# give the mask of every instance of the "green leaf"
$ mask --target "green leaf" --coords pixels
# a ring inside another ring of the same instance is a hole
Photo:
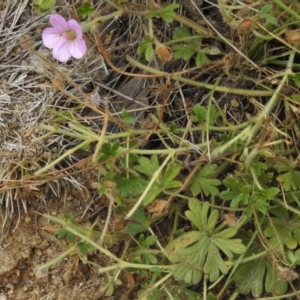
[[[165,172],[164,173],[163,178],[165,182],[169,182],[173,180],[179,173],[181,169],[181,162],[176,160],[168,164],[168,165]]]
[[[245,246],[242,244],[240,239],[232,239],[228,240],[228,238],[223,238],[219,237],[221,238],[215,238],[214,241],[215,245],[223,251],[229,258],[233,258],[233,253],[240,254],[244,253],[245,251]]]
[[[166,169],[166,170],[162,176],[162,179],[160,176],[159,181],[163,190],[173,189],[175,188],[179,188],[182,186],[182,182],[181,181],[173,180],[179,173],[180,172],[182,163],[178,161],[174,161],[170,163],[169,163]]]
[[[66,238],[67,242],[69,243],[73,243],[75,239],[75,235],[73,233],[69,232],[68,231]]]
[[[208,113],[206,118],[206,122],[207,120],[209,125],[214,125],[221,114],[220,112],[215,105],[210,105],[209,108]]]
[[[225,186],[229,188],[229,190],[221,192],[219,196],[220,196],[221,199],[231,201],[230,206],[230,207],[235,208],[239,207],[242,205],[247,205],[251,195],[252,189],[252,187],[236,179],[231,175],[229,175],[223,182]]]
[[[276,17],[271,13],[273,8],[273,6],[271,4],[267,4],[262,7],[260,11],[260,16],[261,18],[265,18],[267,21],[273,25],[278,26],[278,22]]]
[[[220,270],[222,274],[227,274],[227,267],[219,252],[217,247],[215,243],[210,243],[208,248],[207,251],[207,258],[204,267],[204,272],[205,274],[209,274],[209,278],[211,282],[215,281],[219,278],[220,274]]]
[[[269,200],[273,200],[276,195],[278,194],[280,190],[277,188],[273,187],[265,190],[255,191],[251,197],[249,201],[250,204],[264,214],[266,213],[270,205],[269,202]]]
[[[196,122],[197,121],[201,123],[201,124],[205,124],[207,121],[209,125],[214,125],[214,124],[219,117],[220,116],[220,112],[219,111],[215,105],[211,105],[209,108],[209,110],[205,107],[201,106],[200,104],[196,104],[193,108],[193,113],[191,117],[192,121]]]
[[[201,39],[198,38],[193,40],[184,42],[180,42],[173,45],[172,49],[174,53],[174,58],[179,59],[183,59],[187,61],[190,60],[195,54],[195,62],[197,66],[199,66],[207,63],[211,61],[210,60],[207,56],[207,54],[212,55],[217,55],[219,51],[217,51],[217,48],[209,48],[207,47],[202,49],[201,46]]]
[[[170,4],[169,4],[164,7],[163,7],[162,11],[174,11],[172,10],[176,9],[180,7],[180,4],[176,3],[172,3]]]
[[[185,26],[183,27],[178,27],[174,29],[173,34],[173,39],[175,40],[182,39],[192,36],[191,32],[189,27],[185,27]]]
[[[265,199],[269,199],[270,200],[274,199],[274,198],[280,191],[279,189],[275,187],[270,187],[272,188],[269,188],[264,191],[265,197]]]
[[[132,223],[128,223],[128,224],[123,232],[129,234],[135,234],[140,232],[144,232],[149,227],[146,227],[142,224],[134,223],[130,222]]]
[[[208,113],[206,108],[198,103],[193,107],[193,113],[191,117],[192,121],[203,121],[203,124],[206,119]]]
[[[290,261],[293,266],[296,265],[300,265],[300,249],[299,249],[294,252],[290,250],[287,251],[287,255]]]
[[[278,21],[276,17],[272,15],[264,15],[264,18],[271,24],[275,26],[278,26]]]
[[[74,242],[75,238],[75,235],[66,229],[64,228],[57,230],[55,233],[59,239],[63,238],[65,237],[68,243],[70,243]],[[74,218],[71,214],[67,213],[63,218],[66,223],[66,224],[71,225],[75,224],[74,223]]]
[[[175,4],[170,4],[164,7],[161,13],[161,17],[165,22],[169,22],[169,23],[173,22],[174,18],[176,13],[171,10],[173,10],[179,7],[181,5],[173,3]]]
[[[166,182],[164,184],[164,190],[172,189],[176,188],[180,188],[182,186],[182,182],[177,180],[174,180]]]
[[[147,61],[150,62],[153,57],[154,53],[153,44],[153,39],[149,36],[145,36],[143,40],[140,44],[137,51],[139,55],[142,55],[144,52],[144,56]]]
[[[256,176],[258,177],[265,173],[264,170],[265,172],[268,168],[268,166],[264,163],[260,161],[254,161],[253,163],[252,161],[251,167],[255,172]]]
[[[118,141],[114,142],[111,146],[111,153],[112,155],[116,155],[117,153],[118,148],[119,150],[120,143],[121,142]]]
[[[94,8],[92,6],[89,2],[85,2],[81,7],[77,9],[77,11],[78,15],[79,15],[84,18],[85,17],[86,17],[94,12]]]
[[[253,261],[249,261],[240,265],[239,266],[234,274],[233,279],[235,282],[238,289],[241,294],[247,294],[251,293],[253,297],[257,297],[261,296],[265,288],[267,292],[277,295],[284,295],[287,290],[287,283],[280,279],[279,271],[276,267],[271,264],[265,256],[263,256]]]
[[[171,189],[178,188],[182,186],[182,182],[173,179],[179,174],[181,167],[181,163],[178,161],[174,161],[167,165],[166,169],[163,173],[159,175],[157,181],[154,182],[145,197],[143,202],[145,206],[146,205],[152,202],[156,199],[159,194],[165,190]],[[146,157],[140,157],[138,161],[139,165],[136,165],[134,168],[141,173],[146,175],[150,180],[159,167],[159,162],[157,156],[153,155],[150,159]]]
[[[176,239],[169,243],[166,247],[166,252],[168,253],[167,258],[172,262],[176,262],[180,261],[180,259],[177,254],[177,251],[180,249],[185,248],[193,244],[198,241],[202,234],[198,231],[190,231],[181,235]]]
[[[153,235],[146,238],[143,234],[141,234],[138,239],[138,246],[130,250],[134,253],[133,258],[133,262],[140,263],[153,264],[157,264],[157,258],[149,251],[151,251],[149,247],[153,245],[157,240],[157,237]]]
[[[212,210],[207,222],[208,230],[211,231],[214,229],[217,223],[219,218],[219,214],[218,210]]]
[[[33,6],[36,11],[40,13],[44,13],[49,11],[53,8],[55,4],[55,0],[36,0],[33,2]]]
[[[178,260],[173,263],[181,262],[173,265],[174,278],[179,281],[184,281],[189,284],[197,284],[202,278],[204,271],[203,269],[209,245],[209,239],[204,233],[199,235],[199,241],[193,245],[185,249],[181,249],[177,250],[178,252]]]
[[[200,66],[204,64],[209,62],[210,61],[204,52],[202,52],[202,49],[200,53],[199,51],[196,55],[196,57],[195,61],[197,66]]]
[[[300,86],[300,73],[295,73],[290,75],[289,74],[288,78],[293,80],[295,84],[297,87],[298,89]]]
[[[113,181],[117,183],[117,189],[120,193],[120,195],[124,198],[130,196],[136,196],[142,194],[145,189],[147,185],[147,181],[139,177],[138,177],[131,175],[128,177],[124,174],[116,174],[113,179]]]
[[[100,162],[104,161],[113,157],[116,157],[118,154],[118,150],[121,142],[117,141],[113,143],[105,143],[102,145],[101,152],[102,154],[99,159]]]
[[[61,229],[55,232],[55,233],[58,239],[59,238],[60,239],[64,237],[68,234],[68,231],[67,230],[63,228],[64,229]]]
[[[164,288],[160,289],[160,288],[151,289],[156,282],[162,277],[162,272],[160,269],[154,273],[155,267],[150,269],[150,273],[149,280],[145,280],[141,281],[141,285],[142,289],[140,289],[136,295],[140,297],[135,297],[135,298],[151,300],[173,299],[174,300],[202,300],[202,298],[198,291],[192,291],[188,285],[182,282],[178,282],[175,284],[171,281],[164,282]],[[211,298],[211,292],[208,296],[207,300],[218,300],[215,298]],[[147,290],[147,295],[145,298],[140,296]]]
[[[206,47],[201,49],[202,53],[210,55],[220,55],[222,53],[218,47],[214,46],[208,46]]]
[[[159,183],[155,182],[151,187],[144,199],[143,202],[144,205],[147,205],[154,201],[163,190],[163,189]]]
[[[140,232],[146,231],[150,226],[149,218],[146,217],[144,212],[143,208],[139,207],[135,212],[132,217],[132,219],[136,222],[132,222],[128,223],[124,231],[123,232],[131,234],[134,234]]]
[[[145,247],[149,247],[156,243],[157,239],[157,236],[152,235],[148,237],[141,242],[141,246]]]
[[[156,172],[159,167],[159,163],[158,159],[156,155],[154,155],[151,157],[151,161],[149,158],[145,157],[140,157],[138,161],[139,165],[136,165],[134,168],[141,173],[151,178],[155,172]]]
[[[178,44],[173,46],[172,49],[174,52],[174,58],[177,59],[183,59],[187,61],[191,59],[192,56],[196,53],[197,53],[197,49],[193,46],[195,45],[191,45],[183,43],[184,44]]]
[[[221,184],[221,181],[217,179],[212,178],[214,175],[217,165],[213,164],[211,165],[206,165],[201,169],[197,172],[191,181],[191,191],[194,197],[202,192],[203,192],[206,196],[211,195],[215,196],[219,194],[219,191],[217,187]]]
[[[292,100],[294,100],[296,102],[300,103],[300,95],[298,94],[292,94],[291,96]]]
[[[61,229],[56,232],[57,238],[59,238],[60,239],[65,237],[67,242],[70,243],[74,242],[75,238],[75,235],[67,230],[63,228],[64,229]]]
[[[205,227],[207,223],[207,216],[209,208],[209,204],[210,203],[206,202],[202,205],[200,204],[199,200],[193,198],[189,200],[189,206],[190,210],[186,211],[185,214],[188,219],[195,225],[200,232],[207,230],[208,230],[209,226]],[[219,212],[216,209],[217,213]]]
[[[226,229],[218,232],[215,226],[217,224],[219,213],[216,209],[211,209],[207,201],[203,203],[193,198],[189,200],[189,210],[185,213],[188,219],[196,226],[199,231],[193,231],[178,238],[165,248],[167,252],[174,253],[167,257],[172,261],[174,274],[175,279],[184,281],[188,284],[197,284],[205,273],[209,277],[210,281],[216,281],[220,276],[220,274],[226,274],[228,270],[224,257],[232,258],[234,253],[239,254],[244,253],[246,248],[242,243],[240,239],[230,239],[237,233],[237,229],[233,228]]]
[[[85,242],[79,242],[77,245],[79,248],[82,255],[85,255],[92,251],[96,249],[93,245],[90,244]]]
[[[287,215],[280,217],[274,217],[270,218],[270,224],[267,225],[264,231],[265,236],[269,239],[269,243],[275,251],[279,251],[283,252],[284,246],[291,250],[296,248],[300,243],[300,218],[299,216],[291,218]]]
[[[127,174],[117,174],[113,177],[113,181],[118,184],[117,185],[117,189],[120,193],[120,195],[124,198],[131,196],[136,196],[142,194],[147,185],[147,182],[143,179],[142,178],[131,175],[127,177]]]
[[[190,29],[186,27],[176,28],[173,34],[173,44],[172,49],[174,53],[174,58],[179,59],[183,59],[187,61],[191,59],[194,55],[196,64],[197,65],[205,64],[211,60],[205,55],[216,55],[220,53],[220,50],[216,47],[213,46],[209,47],[202,48],[202,38],[197,34],[191,33]]]
[[[267,4],[263,6],[260,11],[260,14],[269,14],[272,10],[273,6],[271,4]]]
[[[180,132],[180,130],[177,125],[178,124],[172,123],[169,127],[170,132],[174,134],[179,134]]]
[[[167,5],[161,9],[150,9],[149,12],[149,16],[152,17],[161,17],[164,21],[172,23],[171,22],[173,21],[175,14],[176,13],[172,11],[180,7],[180,5],[176,3],[172,3]]]
[[[87,145],[84,145],[81,149],[87,152],[90,150],[90,144],[85,144]]]
[[[124,109],[122,111],[122,117],[126,123],[130,125],[134,124],[135,121],[133,117],[129,115],[128,111]]]
[[[268,261],[266,262],[267,270],[265,284],[265,288],[267,292],[272,293],[276,295],[285,295],[288,287],[287,282],[282,279],[280,272],[277,268]],[[292,276],[293,270],[289,270],[290,271]],[[296,277],[297,279],[298,275],[295,272]],[[291,278],[290,282],[291,281],[296,278],[292,278]],[[288,270],[289,269],[287,267],[286,270]]]
[[[277,178],[277,180],[281,183],[282,183],[284,190],[287,191],[296,190],[300,188],[300,172],[295,170],[291,170],[287,172],[279,175]]]
[[[240,265],[235,272],[233,278],[240,293],[243,294],[247,294],[251,293],[253,297],[258,297],[262,294],[264,286],[263,280],[265,275],[266,269],[266,258],[264,257],[259,258],[259,259]]]
[[[294,167],[294,161],[292,157],[288,157],[290,158],[282,158],[274,163],[273,168],[280,173],[286,172],[292,170]]]

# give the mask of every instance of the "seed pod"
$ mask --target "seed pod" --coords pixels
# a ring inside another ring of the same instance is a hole
[[[289,44],[294,45],[299,43],[300,41],[300,29],[295,29],[297,30],[293,30],[287,31],[285,35],[286,35],[286,40]]]
[[[156,46],[155,53],[159,60],[164,64],[166,62],[171,60],[173,55],[172,56],[172,52],[170,48],[158,42],[156,42]]]
[[[239,34],[244,34],[250,32],[252,28],[254,23],[253,20],[246,18],[242,20],[237,27],[237,30]]]

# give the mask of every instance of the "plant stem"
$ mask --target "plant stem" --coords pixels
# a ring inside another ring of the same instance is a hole
[[[146,290],[143,294],[139,296],[138,300],[141,300],[148,299],[147,296],[149,293],[157,288],[164,282],[170,278],[173,274],[174,273],[170,273],[168,274],[156,282],[155,283],[155,284]]]
[[[60,156],[56,159],[50,163],[48,164],[44,167],[35,172],[35,175],[39,175],[45,172],[53,167],[62,160],[66,157],[69,156],[78,150],[83,148],[91,143],[91,140],[87,139],[78,145],[73,148],[66,151]]]
[[[58,263],[63,259],[69,255],[70,255],[75,252],[76,252],[77,246],[78,245],[73,245],[66,251],[62,253],[58,256],[49,262],[42,265],[38,267],[38,271],[39,270],[47,269],[53,265]]]
[[[175,155],[175,151],[172,151],[166,158],[164,161],[154,174],[153,174],[151,179],[148,185],[139,199],[134,206],[126,216],[125,219],[129,219],[134,213],[142,203],[149,190],[150,190],[154,183],[158,178],[158,177],[161,173],[163,169],[167,164],[171,158]]]
[[[155,265],[140,264],[130,263],[122,260],[109,251],[93,241],[90,238],[74,229],[72,225],[68,225],[64,220],[57,218],[47,214],[42,215],[47,219],[48,219],[63,226],[65,229],[88,243],[96,249],[97,249],[102,253],[113,260],[114,261],[118,263],[117,265],[104,268],[100,270],[104,272],[118,268],[124,269],[125,268],[146,269],[151,269],[154,267],[161,268],[165,270],[167,270],[171,268],[171,266],[159,265]],[[73,247],[72,250],[74,251]]]
[[[182,24],[187,26],[193,29],[197,32],[202,34],[206,37],[208,37],[212,35],[212,32],[205,28],[201,26],[195,22],[189,19],[188,19],[181,15],[175,14],[174,19]]]
[[[216,86],[216,87],[213,85],[200,82],[189,79],[176,75],[176,73],[171,74],[164,72],[158,70],[145,65],[135,60],[129,56],[127,54],[126,59],[126,60],[135,66],[150,73],[154,74],[163,75],[167,77],[171,78],[180,82],[194,86],[205,88],[210,90],[215,89],[215,91],[221,92],[241,95],[246,96],[269,96],[274,94],[273,90],[266,91],[260,90],[248,90],[242,89],[232,88],[221,86]]]
[[[277,300],[284,299],[288,298],[286,299],[291,299],[295,296],[299,295],[300,293],[300,291],[296,291],[294,292],[289,294],[281,295],[280,297],[278,296],[270,297],[254,298],[257,300]]]
[[[124,13],[123,9],[121,8],[118,9],[118,10],[112,13],[105,16],[103,16],[99,17],[92,21],[81,24],[82,31],[85,32],[89,31],[90,30],[96,25],[100,23],[103,23],[108,20],[115,18],[117,18],[123,15]]]
[[[278,96],[281,90],[285,84],[287,80],[289,75],[292,74],[292,69],[295,53],[296,52],[292,52],[287,63],[287,68],[280,83],[277,88],[273,93],[273,95],[265,107],[254,120],[254,125],[252,124],[247,127],[241,132],[231,140],[227,143],[213,150],[213,155],[218,155],[222,154],[232,145],[239,140],[246,141],[245,147],[247,146],[261,127],[264,121],[270,114],[274,108],[278,101]],[[246,159],[248,166],[252,162]],[[253,155],[250,153],[248,157],[252,159]]]
[[[295,18],[298,22],[300,21],[300,17],[299,12],[295,11],[288,6],[285,5],[282,0],[272,0],[273,2],[274,3],[280,7],[286,12],[288,13]]]

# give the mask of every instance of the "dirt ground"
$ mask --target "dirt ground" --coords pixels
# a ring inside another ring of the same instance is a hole
[[[101,292],[101,288],[106,280],[82,263],[76,265],[77,261],[76,257],[65,259],[48,270],[42,271],[35,268],[57,257],[61,252],[61,248],[55,243],[46,239],[43,235],[41,229],[47,226],[47,222],[41,217],[32,212],[30,210],[26,216],[22,216],[16,230],[6,237],[1,250],[1,264],[0,271],[1,277],[0,292],[0,299],[73,299],[106,299]]]

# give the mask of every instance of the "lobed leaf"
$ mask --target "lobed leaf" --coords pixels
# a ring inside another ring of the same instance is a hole
[[[251,293],[253,297],[258,297],[262,294],[264,285],[263,280],[265,275],[266,269],[266,257],[262,257],[256,260],[246,263],[239,266],[234,274],[233,279],[240,293],[245,294]]]
[[[229,239],[237,233],[237,229],[233,228],[229,228],[219,232],[214,232],[219,216],[219,212],[215,209],[211,209],[208,202],[203,203],[193,198],[189,200],[189,210],[185,212],[187,217],[199,230],[198,234],[194,230],[193,235],[184,234],[182,240],[179,238],[172,242],[171,246],[167,247],[171,251],[172,262],[175,263],[173,267],[174,275],[175,279],[184,281],[189,284],[197,284],[205,273],[211,281],[216,281],[219,277],[221,273],[226,274],[228,270],[224,259],[220,252],[221,251],[229,258],[233,258],[234,253],[239,254],[244,253],[246,248],[242,243],[240,239]],[[180,242],[185,240],[185,244]]]
[[[217,179],[211,178],[209,178],[214,176],[215,170],[218,166],[214,164],[211,165],[207,165],[205,166],[197,172],[194,178],[192,179],[191,184],[191,191],[194,197],[201,193],[202,192],[207,196],[211,195],[215,196],[219,194],[219,189],[217,188],[221,183],[221,181]]]
[[[131,196],[136,196],[142,194],[147,185],[147,181],[139,177],[131,175],[127,178],[127,174],[117,174],[113,177],[113,181],[117,184],[117,189],[121,196],[124,198]]]
[[[270,218],[270,225],[269,223],[263,233],[269,238],[269,242],[271,246],[272,246],[274,250],[278,250],[283,249],[284,245],[289,249],[295,249],[300,243],[300,219],[298,216],[293,218],[289,218],[289,216],[281,218],[275,217]]]
[[[136,165],[134,168],[141,173],[151,178],[155,172],[156,172],[159,167],[159,164],[158,159],[156,155],[154,155],[151,157],[151,161],[149,158],[145,157],[140,157],[138,161],[139,165]]]
[[[284,295],[287,290],[287,283],[279,277],[279,270],[270,263],[267,258],[263,256],[253,261],[249,261],[245,263],[240,265],[237,269],[233,277],[233,281],[234,280],[240,293],[245,294],[251,293],[253,297],[258,297],[262,295],[265,287],[266,292],[270,292],[274,295]]]

